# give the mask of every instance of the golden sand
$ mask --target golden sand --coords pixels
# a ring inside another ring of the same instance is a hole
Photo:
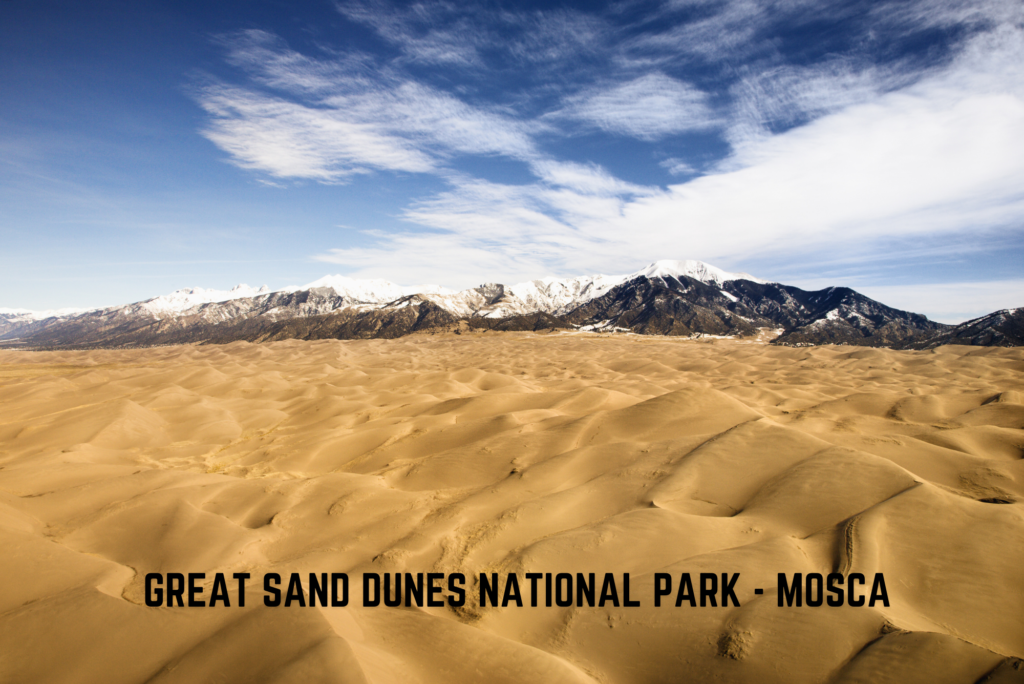
[[[920,353],[846,347],[784,348],[722,340],[711,343],[655,338],[483,333],[366,341],[290,342],[87,352],[0,352],[0,682],[232,682],[604,682],[934,682],[1023,681],[1024,646],[1024,349],[949,347]],[[475,578],[481,573],[629,573],[639,607],[479,607]],[[465,573],[468,602],[465,607],[363,607],[357,592],[361,575],[369,573]],[[777,574],[884,573],[890,606],[778,607]],[[145,606],[146,574],[206,572],[205,599],[215,573],[251,572],[246,606],[201,608]],[[355,594],[345,608],[263,606],[262,577],[268,573],[348,572]],[[656,609],[651,591],[656,574],[738,573],[738,607],[675,607],[675,591]]]

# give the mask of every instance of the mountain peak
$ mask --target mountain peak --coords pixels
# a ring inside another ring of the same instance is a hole
[[[720,285],[725,282],[733,280],[748,280],[759,283],[767,283],[765,281],[743,272],[735,273],[725,271],[714,266],[698,260],[659,260],[636,272],[629,275],[628,278],[643,276],[650,278],[657,278],[686,276],[708,284]]]

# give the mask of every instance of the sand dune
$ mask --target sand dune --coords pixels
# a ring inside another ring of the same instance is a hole
[[[611,684],[677,682],[1024,682],[1024,364],[1024,350],[951,346],[921,353],[847,347],[782,348],[733,341],[697,342],[660,338],[478,333],[367,341],[288,342],[81,352],[0,352],[0,682],[368,682],[558,682]],[[489,573],[629,573],[638,607],[479,607],[475,577]],[[884,573],[890,606],[777,606],[777,573]],[[360,577],[372,573],[465,573],[468,602],[463,608],[361,606]],[[230,607],[151,607],[144,605],[146,573],[206,573],[203,596],[210,597],[214,573],[251,573],[245,608],[229,581]],[[343,608],[262,605],[264,575],[348,572],[353,600]],[[654,607],[655,573],[703,573],[739,573],[736,607],[674,607],[674,593]]]

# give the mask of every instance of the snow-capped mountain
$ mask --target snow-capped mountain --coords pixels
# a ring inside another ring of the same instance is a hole
[[[657,279],[687,277],[709,284],[721,284],[731,280],[748,279],[759,283],[766,282],[744,273],[730,273],[699,261],[661,260],[635,272],[623,275],[593,275],[564,278],[549,277],[520,283],[510,286],[491,284],[451,294],[426,293],[429,300],[458,315],[497,318],[538,313],[564,315],[585,303],[604,295],[614,288],[638,278]]]
[[[532,330],[558,328],[683,336],[705,335],[774,337],[779,344],[815,344],[830,343],[902,347],[923,345],[949,328],[917,314],[893,309],[847,288],[829,288],[814,292],[763,280],[745,273],[731,273],[702,262],[662,260],[628,274],[546,278],[506,286],[495,282],[460,291],[434,285],[402,286],[386,280],[361,280],[333,274],[302,286],[285,287],[277,291],[240,285],[229,291],[192,288],[124,306],[86,311],[31,312],[0,309],[0,342],[21,346],[110,346],[282,339],[394,337],[419,331],[480,329],[503,330]]]
[[[203,304],[221,302],[256,296],[270,292],[269,288],[265,285],[257,289],[244,284],[240,284],[229,290],[218,290],[195,287],[178,290],[168,295],[159,296],[149,300],[135,304],[139,311],[146,311],[158,316],[171,315],[186,311]]]
[[[613,288],[638,277],[658,278],[688,276],[702,282],[720,284],[732,280],[745,279],[760,283],[766,282],[744,273],[730,273],[699,261],[683,261],[661,260],[630,274],[620,275],[593,275],[565,278],[549,277],[508,286],[491,283],[460,291],[434,285],[401,286],[383,279],[361,280],[339,275],[330,275],[300,287],[292,287],[281,290],[289,292],[329,287],[351,305],[383,305],[409,295],[420,295],[455,315],[500,318],[541,312],[556,315],[563,315],[585,302],[603,295]]]
[[[661,260],[653,263],[647,267],[625,277],[624,282],[642,276],[652,279],[678,278],[682,275],[704,283],[722,286],[728,281],[745,280],[762,284],[767,282],[746,273],[731,273],[700,261],[692,260],[679,261],[667,260]]]
[[[36,321],[56,317],[65,317],[88,311],[88,309],[80,308],[65,308],[52,310],[36,311],[24,309],[0,308],[0,317],[8,321],[17,322]]]
[[[385,304],[409,295],[422,294],[455,295],[457,291],[432,284],[426,285],[402,286],[383,279],[355,279],[340,275],[328,275],[304,286],[286,288],[282,291],[298,291],[319,288],[330,288],[347,301],[357,304]]]

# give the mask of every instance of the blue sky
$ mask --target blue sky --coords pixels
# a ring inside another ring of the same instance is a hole
[[[1017,0],[826,2],[819,0],[665,0],[581,3],[201,2],[0,0],[0,307],[47,308],[117,305],[192,286],[226,289],[240,282],[278,287],[309,282],[327,273],[460,287],[548,276],[631,272],[656,259],[695,259],[799,286],[849,285],[884,302],[951,322],[1024,302],[1024,5]]]

